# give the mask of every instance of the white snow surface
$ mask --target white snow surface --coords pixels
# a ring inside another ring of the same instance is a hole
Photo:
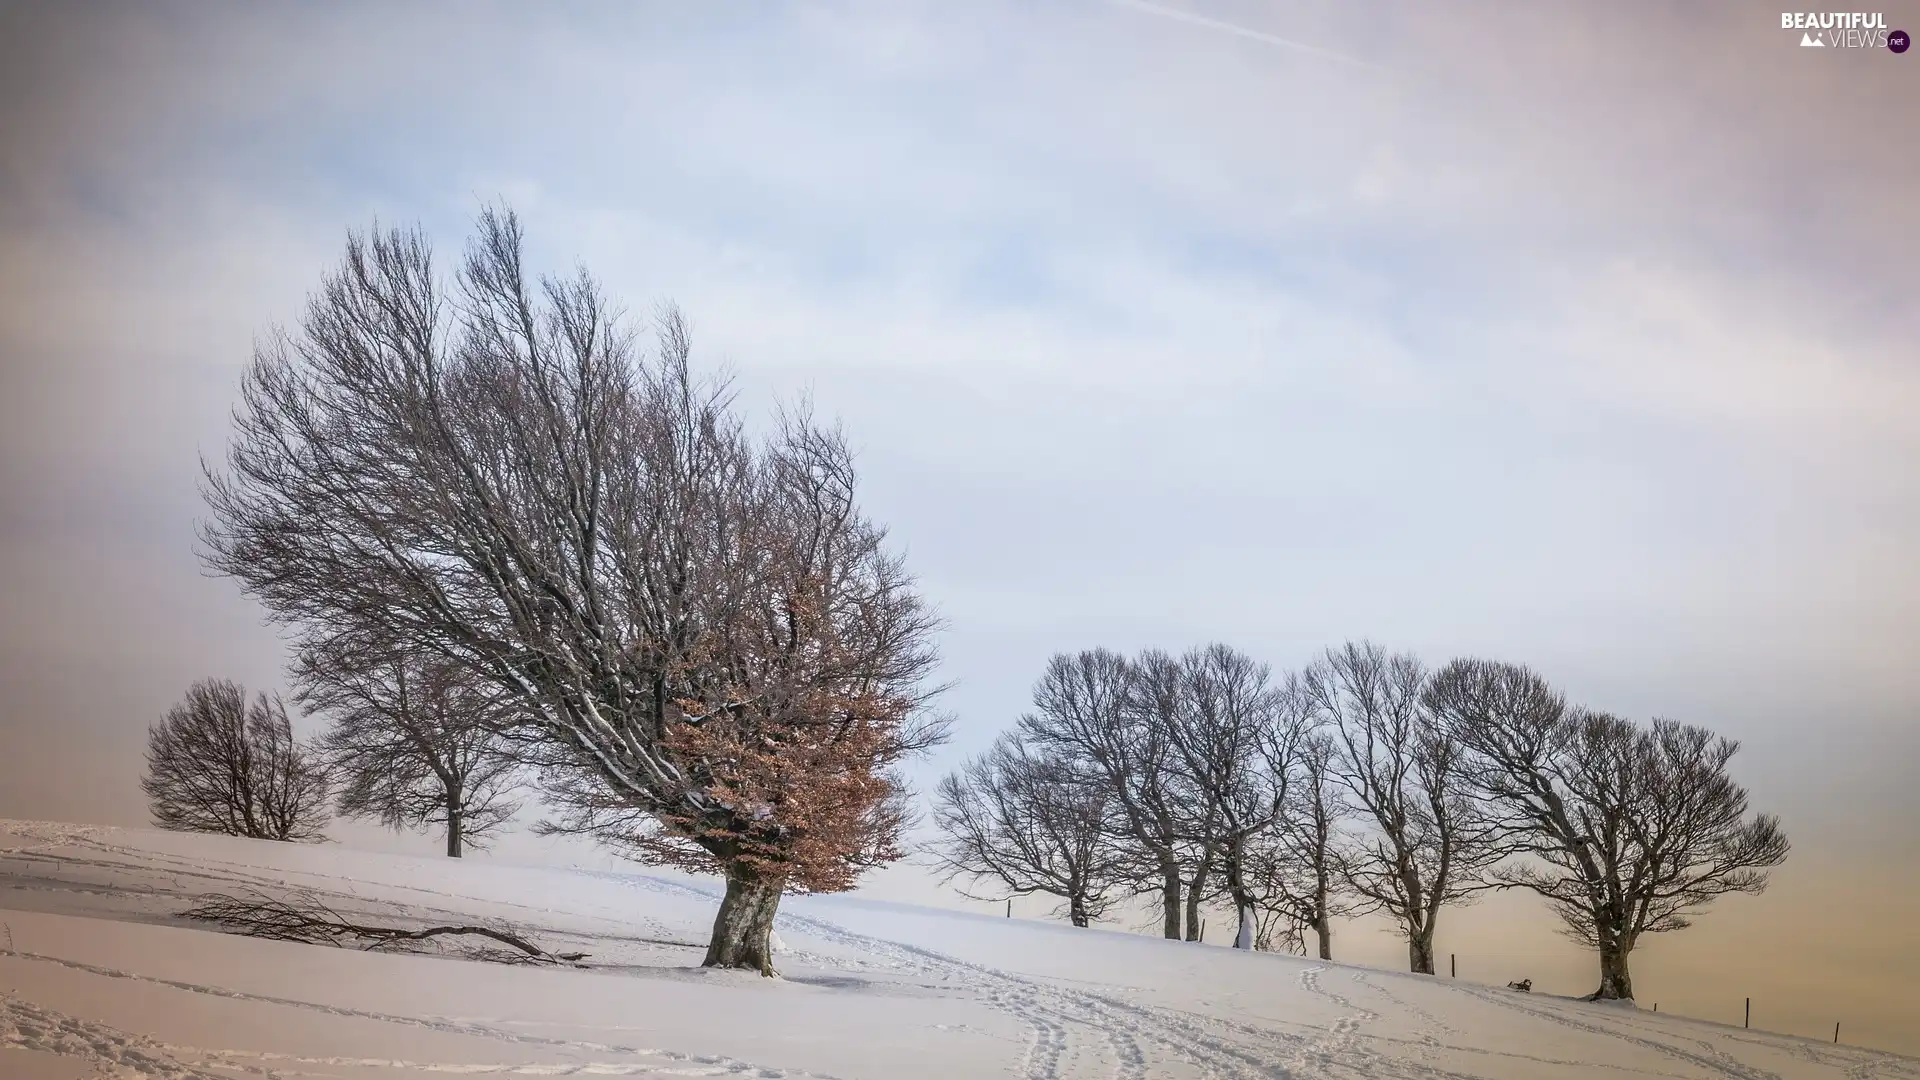
[[[1816,1078],[1920,1080],[1920,1060],[1634,1010],[1338,963],[839,897],[787,898],[779,920],[781,979],[697,967],[718,899],[714,885],[660,876],[407,857],[345,849],[47,823],[0,822],[0,1079],[43,1080],[105,1076],[198,1080],[217,1077],[566,1076],[821,1078],[1380,1078]],[[514,966],[454,956],[362,951],[255,939],[205,930],[176,917],[201,894],[308,890],[344,913],[395,924],[507,922],[548,950],[589,952],[582,968]]]

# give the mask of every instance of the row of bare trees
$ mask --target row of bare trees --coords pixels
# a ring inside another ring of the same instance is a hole
[[[1054,656],[1034,689],[1034,708],[990,750],[943,780],[935,794],[940,860],[950,875],[995,896],[1045,894],[1060,897],[1072,923],[1083,927],[1131,896],[1157,896],[1165,937],[1197,939],[1202,908],[1218,903],[1234,910],[1237,948],[1303,948],[1310,932],[1322,959],[1331,959],[1331,920],[1376,912],[1390,916],[1408,942],[1410,969],[1433,974],[1435,933],[1444,911],[1489,889],[1524,888],[1544,896],[1571,936],[1597,950],[1602,972],[1596,998],[1632,998],[1628,959],[1642,935],[1678,929],[1721,894],[1760,892],[1789,847],[1775,817],[1748,814],[1747,794],[1726,772],[1738,744],[1694,726],[1659,719],[1646,726],[1574,705],[1525,667],[1463,658],[1431,672],[1415,657],[1351,642],[1284,676],[1221,644],[1176,657],[1152,650],[1130,658],[1102,650]]]
[[[225,463],[207,468],[204,561],[261,603],[294,644],[299,699],[334,722],[322,747],[346,808],[399,822],[444,812],[452,846],[508,812],[497,796],[516,774],[534,778],[553,831],[584,833],[641,858],[723,876],[727,884],[705,962],[772,973],[769,934],[783,892],[849,889],[863,870],[896,858],[909,804],[895,765],[944,737],[945,722],[930,710],[936,620],[880,528],[859,510],[852,456],[842,433],[792,409],[759,434],[743,424],[726,381],[695,371],[687,323],[671,308],[657,317],[657,348],[645,355],[617,307],[586,273],[538,279],[524,267],[522,230],[510,211],[487,211],[455,272],[443,275],[422,232],[355,234],[295,330],[266,337],[247,372]]]

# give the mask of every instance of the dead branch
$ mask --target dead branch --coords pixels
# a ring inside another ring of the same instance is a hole
[[[214,924],[227,932],[268,939],[342,947],[355,946],[367,951],[409,942],[419,942],[441,937],[466,936],[485,938],[519,951],[511,962],[540,963],[575,963],[585,958],[585,953],[548,953],[509,930],[477,925],[433,926],[412,930],[352,922],[311,894],[302,893],[283,900],[256,892],[243,898],[221,893],[202,896],[201,903],[180,913],[181,917]]]

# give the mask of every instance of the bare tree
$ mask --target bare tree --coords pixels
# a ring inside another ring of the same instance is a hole
[[[1255,838],[1249,861],[1268,938],[1305,952],[1305,931],[1314,932],[1319,959],[1332,960],[1332,919],[1363,915],[1377,906],[1355,896],[1345,887],[1344,872],[1352,863],[1343,829],[1354,814],[1336,774],[1337,742],[1328,733],[1314,729],[1301,737],[1296,758],[1298,776],[1289,784],[1288,805],[1273,829]],[[1302,701],[1297,677],[1289,687],[1288,699]]]
[[[1142,847],[1154,852],[1158,879],[1152,883],[1162,892],[1163,910],[1169,898],[1184,915],[1184,936],[1175,921],[1166,935],[1192,942],[1201,940],[1203,925],[1201,907],[1215,890],[1215,871],[1220,853],[1216,845],[1218,804],[1209,793],[1195,786],[1175,746],[1176,731],[1188,710],[1190,690],[1187,667],[1180,659],[1160,650],[1148,649],[1128,664],[1131,675],[1122,703],[1129,731],[1135,732],[1138,755],[1151,762],[1142,773],[1153,778],[1151,797],[1157,812],[1151,824],[1157,831],[1154,845]],[[1171,853],[1169,865],[1161,852]],[[1166,877],[1170,865],[1174,876]]]
[[[1350,643],[1329,651],[1303,674],[1300,685],[1308,704],[1338,741],[1333,773],[1373,828],[1371,837],[1356,846],[1342,876],[1355,893],[1393,915],[1409,944],[1410,969],[1417,973],[1434,974],[1434,934],[1443,907],[1465,901],[1491,885],[1487,872],[1505,854],[1498,831],[1468,792],[1458,749],[1421,705],[1426,671],[1412,655],[1391,655],[1372,643]]]
[[[241,685],[225,680],[203,680],[190,687],[184,700],[170,709],[160,723],[148,729],[147,772],[141,781],[156,824],[163,828],[284,841],[322,840],[327,819],[327,776],[308,749],[295,740],[283,703],[259,693],[250,703]]]
[[[1289,842],[1287,825],[1283,822],[1248,838],[1239,859],[1253,918],[1252,947],[1259,951],[1285,950],[1305,954],[1305,934],[1310,928],[1312,886],[1307,867],[1299,861]],[[1297,812],[1290,795],[1288,814]]]
[[[1203,830],[1191,839],[1215,856],[1218,891],[1233,907],[1237,921],[1236,948],[1252,949],[1256,932],[1256,911],[1262,898],[1260,877],[1253,872],[1255,839],[1275,827],[1284,813],[1303,729],[1301,712],[1282,709],[1267,667],[1224,645],[1216,644],[1192,651],[1182,659],[1179,704],[1167,732],[1174,768],[1204,809],[1198,818]]]
[[[1252,949],[1264,952],[1281,951],[1305,955],[1305,929],[1293,907],[1271,900],[1257,904],[1254,910],[1254,929]]]
[[[1005,735],[989,751],[943,779],[937,789],[934,821],[946,838],[937,857],[950,876],[998,882],[1005,890],[993,899],[1038,893],[1061,897],[1072,925],[1083,928],[1106,913],[1122,880],[1120,858],[1109,820],[1111,801],[1103,785],[1061,757],[1035,755],[1017,736]]]
[[[1177,940],[1182,936],[1182,895],[1191,869],[1203,883],[1206,871],[1192,864],[1184,837],[1190,833],[1178,778],[1171,768],[1166,726],[1178,695],[1178,667],[1141,667],[1106,649],[1054,655],[1034,690],[1034,711],[1022,717],[1018,728],[1035,748],[1070,761],[1103,786],[1113,804],[1122,853],[1134,863],[1129,875],[1143,890],[1160,894],[1164,937]],[[1198,934],[1197,909],[1189,921],[1190,940]]]
[[[259,349],[245,382],[225,470],[208,472],[213,519],[203,536],[210,567],[238,579],[304,647],[324,649],[342,633],[367,633],[462,664],[515,696],[561,827],[588,831],[641,857],[725,875],[727,884],[705,963],[772,972],[768,933],[784,891],[847,889],[866,868],[897,857],[903,800],[895,765],[942,734],[926,711],[936,623],[880,529],[859,512],[846,440],[797,413],[759,441],[745,434],[725,385],[694,376],[686,323],[671,309],[661,316],[658,353],[644,361],[611,304],[587,275],[530,280],[515,217],[488,210],[451,285],[436,273],[427,239],[417,231],[351,237],[344,262],[312,300],[298,334],[276,334]]]
[[[336,804],[342,815],[371,817],[396,830],[437,823],[444,829],[447,856],[456,857],[505,825],[517,811],[518,764],[502,734],[516,720],[517,697],[479,678],[469,668],[440,656],[362,645],[341,637],[324,650],[310,649],[295,659],[296,699],[308,710],[331,718],[320,747],[337,785]]]
[[[1784,862],[1790,847],[1776,817],[1748,814],[1748,795],[1725,771],[1739,744],[1697,727],[1659,719],[1646,729],[1611,715],[1566,707],[1560,694],[1525,667],[1468,659],[1453,661],[1434,676],[1426,695],[1429,708],[1442,719],[1451,738],[1466,749],[1469,775],[1480,795],[1499,810],[1498,824],[1517,839],[1528,859],[1500,870],[1503,884],[1530,889],[1546,898],[1572,938],[1598,950],[1601,975],[1594,999],[1632,999],[1629,957],[1642,935],[1683,929],[1716,898],[1731,893],[1759,894],[1768,883],[1767,869]]]

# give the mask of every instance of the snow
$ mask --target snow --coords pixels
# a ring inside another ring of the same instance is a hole
[[[1625,1009],[1370,968],[842,897],[788,898],[779,923],[781,980],[697,968],[718,898],[712,884],[657,875],[405,857],[344,849],[42,823],[0,822],[0,1078],[36,1080],[105,1075],[193,1080],[214,1077],[532,1076],[942,1078],[1376,1077],[1385,1078],[1920,1078],[1920,1060]],[[175,917],[197,894],[309,889],[343,912],[396,923],[507,920],[547,949],[590,953],[585,969],[511,966],[449,956],[366,952],[250,939],[201,930]]]

